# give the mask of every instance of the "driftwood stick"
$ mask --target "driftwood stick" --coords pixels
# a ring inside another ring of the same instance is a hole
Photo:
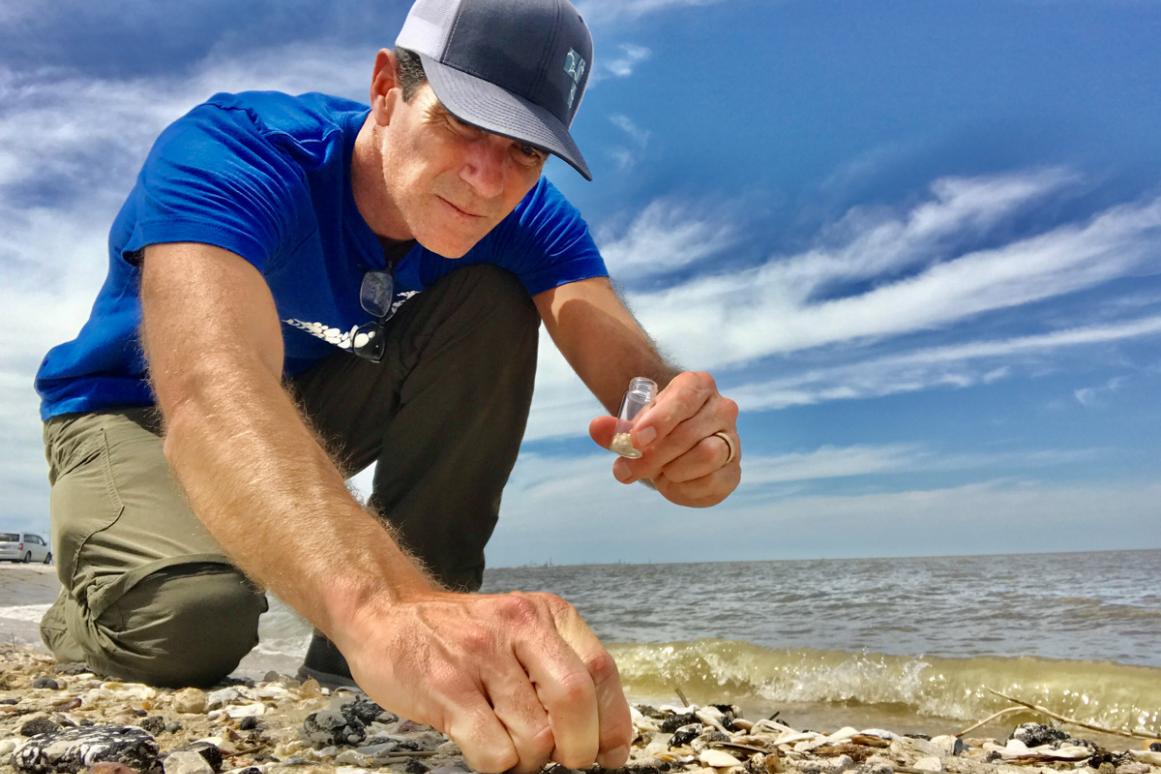
[[[691,706],[680,686],[676,684],[673,687],[675,692],[681,701],[684,707]]]
[[[1017,699],[992,689],[986,688],[990,693],[1012,702],[1045,715],[1061,722],[1102,733],[1130,738],[1149,740],[1155,738],[1150,736],[1131,731],[1107,728],[1084,722],[1058,714],[1046,708]]]
[[[956,737],[961,737],[970,732],[977,729],[986,724],[1004,715],[1016,712],[1024,712],[1027,708],[1020,706],[1015,707],[1009,707],[999,711],[955,734]]]

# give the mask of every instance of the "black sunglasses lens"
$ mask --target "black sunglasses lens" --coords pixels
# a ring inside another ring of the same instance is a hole
[[[384,326],[380,321],[362,325],[357,328],[352,340],[352,350],[356,355],[377,363],[381,361],[385,350],[385,343]]]
[[[377,317],[383,317],[389,313],[392,301],[394,285],[393,276],[389,272],[375,271],[365,273],[360,289],[360,302],[363,309],[370,314]]]

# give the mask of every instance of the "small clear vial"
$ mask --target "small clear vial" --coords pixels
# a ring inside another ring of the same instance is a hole
[[[653,380],[643,377],[636,377],[631,380],[628,390],[624,394],[620,408],[614,437],[610,445],[611,450],[626,458],[639,459],[643,454],[633,446],[630,433],[638,416],[655,401],[658,391],[657,385]]]

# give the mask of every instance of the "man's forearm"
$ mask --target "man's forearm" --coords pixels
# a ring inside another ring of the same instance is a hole
[[[197,515],[238,566],[332,636],[372,597],[392,598],[437,587],[397,544],[387,525],[367,512],[347,491],[344,478],[308,427],[279,381],[261,364],[240,362],[227,356],[197,365],[196,385],[164,411],[166,426],[165,452]]]
[[[639,376],[649,377],[664,388],[681,370],[667,361],[618,296],[607,278],[593,278],[553,288],[534,297],[538,310],[558,348],[590,390],[611,414],[615,414],[630,379]]]
[[[627,336],[610,337],[607,341],[605,353],[606,361],[601,379],[594,378],[590,388],[610,413],[616,415],[625,390],[633,377],[646,377],[652,379],[662,389],[682,370],[667,361],[647,334],[641,329],[639,337]]]

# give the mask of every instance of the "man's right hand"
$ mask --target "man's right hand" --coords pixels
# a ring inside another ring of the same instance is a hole
[[[347,659],[357,684],[385,708],[444,732],[459,745],[469,766],[486,773],[513,769],[521,774],[538,771],[550,760],[578,770],[597,762],[606,767],[619,767],[627,760],[633,729],[615,662],[571,605],[553,594],[520,592],[492,595],[437,592],[362,610],[345,632],[336,632],[336,643]]]

